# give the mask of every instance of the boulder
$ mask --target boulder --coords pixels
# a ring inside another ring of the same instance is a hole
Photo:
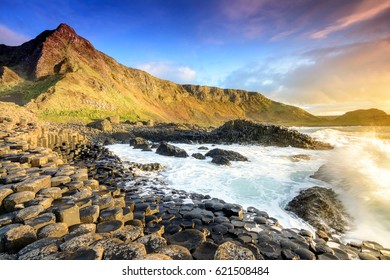
[[[237,152],[233,151],[216,148],[212,150],[211,150],[204,155],[207,157],[213,157],[211,158],[219,157],[223,157],[230,161],[249,161],[249,159],[242,155]]]
[[[60,247],[61,251],[65,251],[74,252],[83,247],[87,247],[93,243],[104,238],[100,235],[95,233],[88,233],[83,235],[77,236],[61,244]]]
[[[3,188],[5,189],[0,189],[0,206],[2,206],[3,202],[4,199],[8,196],[13,193],[12,189],[8,188]]]
[[[219,246],[214,243],[207,241],[203,243],[198,247],[197,247],[192,255],[197,260],[213,260],[216,252]]]
[[[53,198],[53,199],[57,199],[62,197],[62,192],[61,188],[57,187],[47,187],[49,188],[44,188],[40,190],[38,194],[43,196],[47,196]]]
[[[121,229],[123,227],[123,223],[122,221],[114,220],[112,221],[107,221],[97,224],[96,232],[99,233],[112,233],[116,231]]]
[[[156,153],[161,155],[179,157],[184,158],[188,157],[188,155],[186,151],[173,145],[166,143],[168,142],[162,141],[156,151]]]
[[[100,212],[99,220],[100,222],[118,220],[122,220],[123,218],[123,212],[122,208],[118,207],[111,207],[113,208],[108,208]]]
[[[197,159],[202,160],[206,159],[206,158],[203,154],[199,153],[193,153],[192,156],[193,157]]]
[[[135,150],[136,149],[144,149],[150,147],[149,141],[141,137],[136,137],[132,139],[130,139],[130,146],[133,146]]]
[[[231,163],[227,157],[221,156],[216,156],[212,159],[212,163],[219,165],[223,165],[230,166],[231,164]]]
[[[350,218],[341,202],[337,197],[336,193],[331,189],[317,187],[313,187],[302,191],[286,206],[286,210],[291,211],[316,228],[325,231],[326,233],[330,233],[334,232],[343,233],[347,230],[350,222]]]
[[[88,248],[81,248],[79,249],[73,254],[68,258],[71,260],[102,260],[104,251],[104,249],[100,247],[96,247],[92,248],[86,247]]]
[[[255,257],[252,251],[242,246],[238,245],[233,242],[229,241],[219,245],[219,246],[215,254],[214,259],[217,260],[255,260]]]
[[[100,130],[104,132],[111,132],[113,129],[111,122],[109,120],[105,119],[106,120],[99,120],[92,122],[88,124],[87,123],[87,127],[95,128],[96,129]]]

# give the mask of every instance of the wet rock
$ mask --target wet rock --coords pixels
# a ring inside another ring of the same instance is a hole
[[[207,242],[203,242],[200,246],[197,247],[192,255],[197,260],[213,260],[216,252],[219,246],[214,243],[206,241]]]
[[[215,254],[214,259],[217,260],[255,260],[254,253],[253,255],[252,251],[242,246],[240,246],[232,242],[228,241],[220,245],[219,246]]]
[[[229,161],[250,161],[246,157],[238,153],[238,152],[216,148],[216,149],[211,150],[204,155],[207,157],[212,157],[213,159],[216,157],[221,157]]]
[[[193,153],[192,156],[193,157],[197,159],[202,160],[206,159],[206,158],[203,154],[199,153]]]
[[[313,187],[302,191],[291,201],[287,204],[286,210],[291,211],[298,215],[301,218],[316,228],[328,232],[332,232],[334,231],[342,233],[347,229],[349,222],[349,216],[346,212],[344,207],[333,190],[319,187]]]
[[[281,253],[283,259],[286,260],[299,260],[300,258],[300,256],[292,251],[288,249],[283,249]]]
[[[299,248],[293,251],[299,255],[300,259],[305,260],[315,260],[316,258],[315,254],[308,250],[308,249],[303,248]]]
[[[156,151],[156,153],[161,155],[179,157],[184,158],[188,157],[188,155],[186,151],[177,147],[167,143],[168,142],[161,142],[159,146]]]
[[[137,242],[145,245],[146,250],[148,254],[155,252],[156,252],[156,250],[162,247],[167,246],[167,241],[163,238],[157,234],[154,233],[154,234],[147,235],[139,238],[135,241]]]
[[[149,141],[141,137],[136,137],[132,139],[130,139],[130,146],[133,146],[135,150],[136,149],[144,149],[150,147],[149,142]]]
[[[30,191],[24,191],[20,192],[11,194],[4,199],[3,202],[4,208],[9,212],[13,211],[14,210],[16,205],[24,203],[31,200],[35,198],[35,193]]]
[[[316,233],[316,234],[318,237],[319,238],[325,241],[328,241],[330,239],[329,235],[325,232],[321,230],[317,230]]]
[[[123,222],[121,221],[116,220],[112,221],[108,221],[99,223],[97,226],[96,232],[99,233],[112,233],[116,231],[121,229],[123,226]]]
[[[68,228],[67,224],[63,223],[54,223],[45,226],[38,231],[38,237],[39,239],[46,238],[60,238],[68,234]]]
[[[73,238],[61,244],[60,247],[61,251],[65,251],[74,252],[78,249],[83,247],[87,247],[93,243],[97,241],[102,239],[102,236],[98,234],[92,233],[88,233]]]
[[[192,250],[196,248],[202,244],[206,239],[205,234],[198,230],[194,229],[187,229],[185,230],[169,236],[167,236],[168,243],[171,244],[176,244],[185,247],[190,250]]]
[[[20,210],[16,213],[15,218],[15,222],[23,223],[24,222],[27,220],[37,217],[39,214],[45,210],[43,206],[39,205],[35,205],[37,206],[31,206]]]
[[[228,158],[227,158],[223,156],[217,156],[213,157],[213,158],[211,162],[218,165],[222,165],[231,166],[231,163]]]
[[[301,154],[296,154],[298,155],[294,155],[290,157],[291,161],[296,162],[303,161],[307,161],[311,159],[309,155]]]
[[[204,146],[202,146],[197,149],[201,150],[209,150],[209,148]]]
[[[189,250],[186,248],[182,246],[178,245],[168,245],[166,246],[160,247],[155,250],[156,253],[158,253],[166,255],[170,257],[174,260],[191,260],[193,259],[191,254]]]

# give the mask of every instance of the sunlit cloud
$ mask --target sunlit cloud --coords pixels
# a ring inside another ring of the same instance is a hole
[[[16,46],[20,45],[25,42],[29,40],[30,38],[22,34],[20,34],[12,30],[6,26],[2,24],[0,24],[0,44],[3,44],[11,46]]]
[[[141,64],[135,67],[145,71],[159,78],[172,81],[180,84],[191,83],[195,82],[197,75],[196,71],[187,66],[178,64],[171,62],[150,62],[152,63]]]
[[[356,24],[370,19],[376,16],[382,12],[390,8],[390,0],[382,1],[384,0],[366,0],[361,3],[356,11],[350,15],[344,17],[339,19],[336,23],[329,26],[321,30],[315,32],[311,34],[311,37],[315,39],[319,39],[327,37],[330,34]]]

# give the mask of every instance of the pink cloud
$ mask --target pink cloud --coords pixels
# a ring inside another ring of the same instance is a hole
[[[21,45],[23,43],[29,40],[30,38],[21,34],[15,32],[6,26],[1,24],[0,25],[0,44],[3,44],[13,46]]]
[[[341,30],[350,26],[370,19],[376,16],[382,12],[390,8],[390,0],[382,1],[384,0],[365,0],[358,6],[355,12],[350,15],[344,17],[339,19],[335,24],[329,26],[324,29],[315,32],[311,34],[311,38],[315,39],[319,39],[327,37],[331,33]]]

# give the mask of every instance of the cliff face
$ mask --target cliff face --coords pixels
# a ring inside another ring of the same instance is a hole
[[[96,118],[102,118],[113,114],[120,115],[123,119],[138,120],[152,119],[157,121],[174,122],[184,122],[204,124],[219,124],[231,119],[245,118],[256,121],[264,121],[276,123],[299,123],[316,121],[317,118],[301,109],[273,101],[256,92],[248,92],[243,90],[223,89],[214,87],[187,85],[180,85],[156,78],[145,72],[123,66],[110,57],[96,50],[89,41],[81,37],[70,27],[62,23],[57,29],[43,32],[34,39],[18,47],[0,46],[0,65],[3,69],[0,73],[0,100],[13,101],[38,111],[43,118],[56,121],[88,120]]]

